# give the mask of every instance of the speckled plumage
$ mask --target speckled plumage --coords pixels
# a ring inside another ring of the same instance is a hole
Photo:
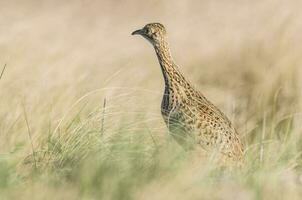
[[[243,158],[243,146],[238,134],[227,117],[216,107],[210,102],[187,81],[179,70],[172,58],[166,38],[166,30],[162,24],[158,23],[146,24],[142,29],[132,32],[133,35],[137,34],[141,35],[149,41],[153,45],[160,64],[165,82],[165,88],[161,106],[161,111],[165,122],[172,135],[178,143],[187,149],[201,149],[207,152],[217,152],[225,158],[234,161],[241,161]]]

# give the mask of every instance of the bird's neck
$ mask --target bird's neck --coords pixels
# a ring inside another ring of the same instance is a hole
[[[183,77],[178,68],[174,62],[172,57],[168,43],[166,41],[162,41],[161,43],[154,45],[155,50],[158,58],[159,63],[161,67],[163,75],[165,82],[166,87],[171,85],[175,81],[182,79],[183,79]]]

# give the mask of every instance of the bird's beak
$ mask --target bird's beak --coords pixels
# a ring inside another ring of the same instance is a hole
[[[131,33],[133,34],[130,35],[142,35],[144,31],[142,30],[144,29],[140,29],[138,30],[137,30]]]

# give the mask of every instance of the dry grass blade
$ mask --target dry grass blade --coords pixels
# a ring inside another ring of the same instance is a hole
[[[31,130],[29,124],[27,113],[25,107],[24,103],[23,105],[22,103],[23,109],[23,111],[26,124],[27,128],[28,135],[30,140],[32,150],[32,154],[34,162],[34,168],[37,169],[37,163],[34,147],[32,137]]]
[[[0,81],[3,75],[7,65],[5,64],[1,72],[0,77]]]
[[[102,117],[101,124],[101,137],[104,133],[104,127],[105,119],[106,105],[106,98],[104,98],[103,107]]]
[[[262,132],[260,144],[261,144],[260,147],[260,163],[263,163],[264,145],[263,142],[265,138],[266,126],[266,113],[264,113],[263,121]]]

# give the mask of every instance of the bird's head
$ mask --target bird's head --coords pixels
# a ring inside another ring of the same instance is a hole
[[[162,24],[158,23],[151,23],[146,25],[141,29],[137,30],[133,32],[132,31],[132,35],[140,35],[147,39],[147,40],[152,43],[150,44],[157,45],[164,41],[166,33],[166,29],[165,28]]]

